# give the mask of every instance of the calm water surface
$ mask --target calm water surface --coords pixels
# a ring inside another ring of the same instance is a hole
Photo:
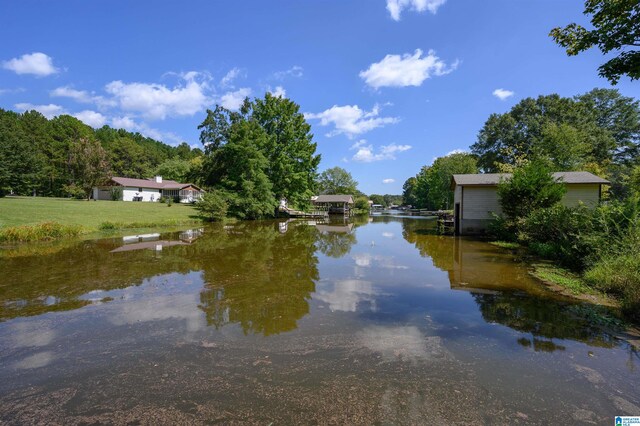
[[[356,223],[315,225],[307,222],[248,222],[171,234],[135,236],[3,250],[0,260],[0,423],[17,424],[48,423],[71,424],[83,423],[360,424],[544,424],[557,423],[612,424],[614,415],[640,415],[640,359],[631,347],[594,325],[592,307],[554,296],[536,281],[511,253],[479,241],[434,235],[431,219],[376,216]]]

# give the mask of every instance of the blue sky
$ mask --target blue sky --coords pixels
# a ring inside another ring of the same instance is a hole
[[[322,157],[321,170],[338,165],[350,171],[365,193],[400,193],[404,181],[438,156],[470,146],[489,114],[505,112],[522,98],[553,93],[568,97],[610,84],[596,75],[604,57],[596,50],[571,58],[547,36],[551,28],[573,22],[587,24],[582,1],[556,0],[432,0],[126,1],[104,0],[52,1],[9,0],[0,2],[0,107],[19,111],[34,108],[49,116],[68,112],[93,126],[110,125],[140,132],[173,145],[183,141],[199,146],[197,126],[204,118],[206,109],[220,103],[233,109],[244,95],[262,96],[266,90],[293,98],[307,115]],[[640,83],[624,79],[616,87],[626,96],[639,97]]]

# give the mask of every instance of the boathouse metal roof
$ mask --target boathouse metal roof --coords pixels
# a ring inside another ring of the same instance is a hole
[[[314,200],[314,203],[345,203],[352,204],[354,203],[352,195],[341,195],[335,194],[337,195],[320,195]]]
[[[508,173],[488,173],[484,174],[454,174],[452,178],[452,186],[458,185],[461,186],[481,185],[490,186],[498,185],[503,180],[507,180],[511,178],[512,174]],[[555,179],[560,182],[570,184],[609,184],[610,182],[589,172],[582,171],[576,172],[556,172],[552,174]]]
[[[141,179],[121,177],[112,177],[111,181],[119,185],[127,187],[138,187],[156,189],[182,189],[191,186],[196,189],[200,190],[200,188],[193,184],[189,183],[181,183],[171,180],[162,180],[162,182],[157,182],[154,178],[150,179]]]

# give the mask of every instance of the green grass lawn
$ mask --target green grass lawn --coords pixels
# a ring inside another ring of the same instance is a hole
[[[137,225],[145,225],[139,227],[145,227],[173,225],[198,221],[197,213],[193,206],[175,203],[169,208],[167,204],[144,202],[103,201],[87,201],[57,198],[23,197],[6,197],[0,199],[0,229],[14,226],[33,225],[45,222],[56,222],[63,225],[80,226],[87,232],[98,230],[105,221],[124,227],[131,227]]]

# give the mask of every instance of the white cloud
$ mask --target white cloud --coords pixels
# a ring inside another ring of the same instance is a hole
[[[207,96],[208,85],[206,79],[200,78],[203,74],[195,72],[189,72],[181,75],[182,82],[172,88],[160,84],[138,83],[125,83],[121,81],[114,81],[106,85],[105,90],[112,96],[122,110],[140,113],[147,119],[164,119],[169,116],[180,116],[193,115],[202,110],[211,103],[211,99]]]
[[[273,96],[285,98],[286,96],[286,90],[281,86],[276,86],[273,90],[270,86],[268,89],[268,93],[269,91]]]
[[[55,97],[63,97],[72,99],[77,102],[82,103],[93,103],[100,107],[113,107],[117,105],[116,101],[112,99],[106,99],[101,96],[97,96],[84,90],[78,90],[68,86],[62,86],[50,91],[50,96]]]
[[[241,88],[235,91],[228,92],[221,97],[219,101],[220,105],[225,108],[231,110],[235,110],[239,109],[243,102],[245,98],[249,96],[252,92],[250,88]]]
[[[93,111],[89,110],[85,110],[80,112],[72,115],[83,122],[88,125],[94,128],[99,128],[105,125],[107,121],[107,117],[98,112]]]
[[[387,8],[393,20],[399,21],[403,10],[408,9],[418,12],[423,12],[427,10],[434,15],[438,8],[444,4],[447,0],[387,0]]]
[[[350,148],[350,150],[354,150],[359,148],[365,145],[366,145],[367,141],[365,139],[361,139],[353,144]]]
[[[392,144],[388,145],[382,146],[376,153],[372,145],[362,146],[359,147],[357,152],[352,158],[353,161],[367,163],[385,160],[395,160],[395,153],[407,151],[412,148],[410,145],[401,145]]]
[[[40,52],[37,52],[29,54],[25,54],[18,58],[14,58],[3,62],[3,68],[13,71],[18,74],[31,74],[42,77],[57,73],[59,70],[55,67],[54,67],[52,58],[45,54]]]
[[[14,105],[15,108],[20,111],[26,111],[35,110],[41,113],[46,117],[50,119],[56,116],[66,113],[63,107],[55,104],[37,105],[29,103],[19,103]]]
[[[297,65],[294,65],[294,66],[287,70],[275,72],[272,77],[278,80],[282,80],[288,77],[290,77],[299,78],[303,76],[303,71],[304,71],[302,67]]]
[[[501,100],[505,100],[510,97],[516,94],[512,91],[500,88],[493,91],[493,95],[500,99]]]
[[[241,70],[238,68],[233,68],[221,79],[220,84],[221,88],[233,87],[233,81],[241,75]]]
[[[334,105],[334,106],[320,113],[309,113],[305,114],[305,118],[310,119],[319,119],[322,126],[334,124],[334,130],[326,135],[330,137],[341,134],[345,134],[350,138],[360,134],[365,133],[379,127],[389,124],[397,123],[399,119],[395,117],[379,117],[379,106],[377,105],[369,112],[362,110],[356,105],[350,105],[340,106]]]
[[[70,98],[78,102],[85,103],[90,103],[92,100],[92,96],[86,91],[74,89],[68,86],[63,86],[55,89],[50,92],[50,96],[55,97],[63,97]]]
[[[387,184],[394,183],[395,181],[395,179],[391,178],[385,178],[387,179],[383,179],[382,182],[383,184]]]
[[[133,132],[138,132],[143,135],[160,141],[178,143],[184,141],[184,139],[172,132],[165,132],[151,127],[144,123],[137,123],[135,120],[128,116],[123,116],[119,117],[115,117],[111,119],[111,126],[117,129],[121,128]]]
[[[121,117],[116,117],[111,120],[112,126],[117,129],[121,129],[130,130],[128,131],[136,130],[137,126],[137,125],[134,120],[129,117],[125,116]]]
[[[20,93],[25,91],[25,89],[23,88],[17,88],[13,89],[0,89],[0,95],[15,93]]]
[[[434,336],[424,336],[416,326],[370,326],[357,333],[357,342],[374,352],[379,353],[387,361],[392,361],[400,359],[410,361],[426,360],[436,358],[436,359],[444,357],[447,353],[442,344],[440,337]]]
[[[427,79],[432,76],[441,76],[449,73],[456,69],[460,62],[456,61],[448,67],[440,58],[436,56],[434,51],[429,51],[425,57],[421,49],[416,49],[413,55],[409,54],[397,55],[387,55],[379,62],[371,64],[368,69],[359,73],[359,75],[365,82],[369,86],[375,89],[382,87],[396,87],[419,86]]]

